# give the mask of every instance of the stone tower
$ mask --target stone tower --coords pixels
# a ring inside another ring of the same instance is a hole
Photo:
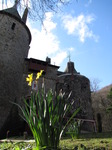
[[[90,84],[89,79],[86,77],[77,72],[74,66],[74,63],[70,61],[69,61],[65,70],[63,73],[58,75],[59,84],[58,82],[57,85],[57,90],[58,90],[62,89],[67,95],[68,96],[70,92],[72,92],[70,100],[74,101],[74,105],[72,109],[71,107],[71,112],[78,108],[82,109],[79,112],[76,117],[77,118],[83,121],[82,131],[83,130],[91,131],[95,130],[92,128],[94,128],[90,121],[93,120],[93,115],[91,99]]]
[[[27,8],[25,10],[22,19],[20,16],[17,10],[17,2],[13,7],[0,11],[0,138],[4,136],[9,129],[10,133],[16,130],[16,132],[19,128],[19,124],[16,122],[18,121],[17,116],[18,111],[16,107],[10,102],[15,102],[19,103],[20,101],[22,85],[23,68],[25,59],[27,57],[31,40],[31,35],[29,30],[27,26],[26,27],[27,11],[28,13]]]

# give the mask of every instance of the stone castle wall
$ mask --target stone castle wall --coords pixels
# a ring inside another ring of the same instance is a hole
[[[27,57],[28,52],[29,48],[29,43],[30,39],[29,34],[27,30],[21,22],[14,18],[9,15],[0,12],[0,80],[1,78],[0,83],[0,131],[3,131],[3,128],[9,119],[8,119],[13,111],[14,106],[10,103],[15,101],[18,102],[20,101],[21,92],[22,84],[23,69],[24,65],[24,58]],[[14,114],[13,115],[12,113],[12,119]],[[8,131],[8,127],[7,125],[7,129]]]
[[[45,68],[45,71],[41,78],[37,81],[38,83],[38,89],[41,89],[42,87],[43,81],[44,83],[46,92],[50,89],[57,92],[58,93],[61,89],[67,96],[71,93],[69,92],[72,92],[71,96],[69,100],[74,102],[73,108],[71,108],[71,113],[72,113],[78,108],[82,109],[81,110],[77,115],[76,118],[79,119],[84,119],[87,121],[83,123],[83,127],[82,130],[93,131],[94,131],[94,125],[86,120],[93,120],[93,113],[91,99],[90,84],[89,79],[84,76],[81,75],[75,71],[75,73],[68,73],[62,72],[59,76],[58,72],[58,68],[55,66],[48,64],[47,64]],[[37,60],[33,61],[32,68],[28,67],[30,66],[30,59],[27,59],[25,66],[23,82],[23,95],[27,97],[26,98],[30,96],[31,95],[32,87],[29,87],[27,81],[26,83],[26,78],[28,75],[29,74],[33,73],[35,79],[36,76],[36,73],[42,69],[43,69],[43,62],[39,61],[39,59],[36,63],[36,61]],[[41,68],[40,66],[38,71],[38,67],[41,63]],[[38,64],[37,67],[35,69],[36,64]],[[73,67],[72,71],[74,69]],[[45,61],[44,63],[46,63]],[[37,72],[36,70],[37,68]]]
[[[33,73],[35,77],[37,75],[35,74],[41,70],[45,70],[42,78],[39,79],[38,86],[39,90],[41,88],[43,81],[44,77],[44,81],[46,93],[49,89],[52,89],[53,91],[62,89],[68,94],[71,90],[72,92],[72,97],[75,101],[73,110],[74,109],[81,106],[82,110],[82,111],[78,117],[83,117],[86,119],[92,119],[92,113],[90,96],[89,81],[86,77],[79,75],[76,71],[74,67],[74,63],[69,62],[69,66],[66,71],[69,73],[71,73],[72,70],[72,74],[62,73],[61,75],[58,74],[58,70],[59,66],[51,65],[48,57],[46,61],[42,61],[33,59],[25,59],[27,56],[29,48],[29,46],[31,38],[30,32],[26,25],[21,20],[6,12],[0,11],[0,80],[0,117],[0,138],[5,135],[6,135],[7,131],[18,133],[14,131],[22,132],[19,129],[22,125],[21,119],[20,119],[18,114],[19,112],[18,108],[14,105],[11,103],[14,102],[21,104],[22,102],[22,97],[25,97],[30,96],[32,88],[27,86],[26,78],[28,74]]]
[[[56,89],[57,78],[57,71],[59,67],[49,64],[47,64],[46,60],[45,62],[46,66],[45,67],[44,73],[43,73],[42,77],[39,78],[38,83],[38,89],[41,89],[42,87],[43,82],[45,87],[45,92],[48,92],[51,88],[54,92]],[[26,96],[30,96],[32,88],[33,87],[29,87],[27,81],[26,83],[26,78],[28,75],[29,74],[33,73],[34,79],[36,78],[37,71],[38,73],[41,70],[43,70],[43,64],[40,64],[42,65],[38,68],[40,69],[34,70],[30,68],[29,70],[29,63],[30,59],[26,61],[25,62],[24,71],[23,78],[23,82],[22,95],[28,97]],[[41,61],[38,61],[40,62],[36,65],[38,66]],[[33,63],[33,66],[35,66],[35,63]]]
[[[93,120],[93,113],[91,101],[90,84],[88,78],[87,78],[84,76],[77,74],[65,73],[65,74],[58,76],[59,82],[57,85],[57,89],[59,90],[62,89],[64,93],[65,92],[68,96],[71,91],[72,93],[70,98],[72,102],[73,100],[74,102],[73,108],[71,108],[71,112],[73,112],[78,108],[80,108],[80,112],[77,114],[76,118],[81,119],[89,120]],[[86,121],[83,125],[83,126],[82,130],[93,131],[94,131],[94,128],[92,124]]]

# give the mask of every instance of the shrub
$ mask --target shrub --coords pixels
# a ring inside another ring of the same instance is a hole
[[[68,127],[68,128],[67,134],[71,134],[70,135],[72,139],[73,140],[79,138],[80,130],[80,121],[79,120],[77,121],[73,121]]]

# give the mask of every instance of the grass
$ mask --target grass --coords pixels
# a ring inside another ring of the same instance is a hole
[[[61,147],[64,148],[69,149],[73,149],[78,146],[79,148],[80,146],[79,150],[83,150],[85,146],[85,149],[90,150],[112,150],[112,132],[107,132],[109,133],[91,133],[81,134],[79,138],[80,139],[75,139],[73,140],[69,138],[61,140],[60,143]],[[83,147],[82,149],[80,148]]]
[[[112,150],[112,132],[108,132],[110,133],[91,133],[81,134],[79,138],[80,139],[76,139],[72,140],[72,139],[68,137],[64,137],[60,142],[60,145],[61,149],[66,150],[70,150],[74,149],[79,150]],[[23,149],[27,148],[27,150],[33,150],[33,147],[35,147],[35,143],[31,141],[30,140],[26,142],[26,141],[18,139],[19,138],[15,138],[14,140],[11,139],[7,141],[8,140],[0,141],[0,150],[25,150]]]
[[[74,140],[68,139],[66,140],[62,140],[61,142],[61,146],[64,150],[64,148],[69,149],[74,149],[76,147],[81,147],[79,148],[83,147],[83,150],[85,148],[89,150],[101,149],[104,150],[104,149],[108,150],[112,150],[112,139],[80,139]]]

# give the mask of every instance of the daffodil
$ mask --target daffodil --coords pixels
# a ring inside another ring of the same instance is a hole
[[[44,70],[41,70],[41,71],[37,73],[37,75],[36,80],[40,79],[39,78],[42,74]]]
[[[27,81],[29,86],[33,85],[32,84],[33,78],[33,72],[31,75],[30,73],[26,79],[26,81]]]

